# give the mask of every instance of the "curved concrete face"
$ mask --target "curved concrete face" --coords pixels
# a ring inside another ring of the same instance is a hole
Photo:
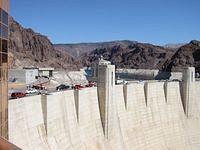
[[[26,149],[34,149],[34,146],[38,148],[39,149],[48,149],[48,147],[45,128],[43,117],[42,107],[41,102],[41,96],[33,96],[35,97],[30,97],[14,100],[9,101],[9,141],[11,141],[21,148]]]
[[[65,149],[71,147],[81,147],[78,132],[79,132],[76,114],[74,96],[74,92],[72,91],[66,91],[68,92],[64,92],[56,93],[52,95],[48,95],[44,101],[46,101],[42,104],[44,104],[45,112],[44,118],[46,118],[45,123],[47,135],[47,140],[49,144],[51,149]]]
[[[188,113],[188,117],[185,113],[181,95],[181,89],[178,82],[149,82],[147,83],[136,83],[125,85],[118,85],[113,87],[113,99],[112,103],[107,103],[108,110],[113,114],[107,113],[107,123],[113,128],[108,128],[108,137],[105,136],[103,129],[99,102],[99,95],[96,88],[87,88],[75,91],[69,91],[53,93],[53,95],[28,97],[16,100],[9,101],[9,141],[24,149],[38,149],[61,150],[65,149],[82,150],[131,150],[135,149],[142,150],[200,150],[200,103],[199,99],[200,95],[200,82],[196,82],[192,83],[191,97],[187,107]]]

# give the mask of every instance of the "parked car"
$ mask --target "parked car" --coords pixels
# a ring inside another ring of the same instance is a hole
[[[36,94],[40,92],[38,90],[33,88],[28,88],[30,89],[27,89],[25,93],[28,94]]]
[[[11,98],[17,99],[15,98],[21,98],[26,96],[26,94],[22,92],[14,92],[11,94]]]
[[[74,89],[79,90],[85,87],[83,87],[83,86],[79,84],[80,85],[76,85],[75,84]]]
[[[62,84],[56,87],[57,92],[58,91],[61,91],[66,90],[70,88],[70,87],[71,86]]]
[[[88,87],[96,87],[98,85],[94,82],[90,82],[85,86]]]
[[[39,90],[45,90],[45,87],[41,85],[33,85],[32,88]]]

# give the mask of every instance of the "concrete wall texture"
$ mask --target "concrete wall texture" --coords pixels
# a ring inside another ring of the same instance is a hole
[[[109,134],[108,138],[105,137],[102,125],[98,96],[98,92],[97,88],[87,88],[77,91],[69,91],[54,93],[50,95],[35,96],[9,101],[9,141],[24,149],[30,150],[35,149],[42,149],[61,150],[65,149],[76,150],[136,150],[200,150],[200,82],[193,82],[191,86],[190,100],[187,107],[188,116],[185,114],[181,96],[179,82],[148,82],[146,83],[136,83],[125,85],[118,85],[114,86],[114,101],[111,107],[113,113],[107,122],[112,123],[112,128],[108,129]]]

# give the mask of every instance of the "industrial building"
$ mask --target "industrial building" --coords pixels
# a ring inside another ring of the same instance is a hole
[[[25,67],[22,69],[10,69],[9,72],[9,81],[12,82],[18,82],[28,84],[26,85],[32,84],[38,80],[38,78],[43,77],[49,78],[53,77],[53,74],[54,68],[46,68],[30,67]]]

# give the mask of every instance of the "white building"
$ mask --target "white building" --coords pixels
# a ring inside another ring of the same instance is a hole
[[[30,68],[29,69],[27,68],[25,69],[13,69],[9,70],[9,81],[24,83],[28,84],[35,83],[33,82],[37,81],[38,71],[38,69]]]
[[[11,82],[15,82],[26,83],[27,85],[32,84],[37,81],[38,77],[53,77],[53,74],[54,68],[45,68],[29,67],[25,67],[22,69],[13,69],[9,70],[9,81]]]

